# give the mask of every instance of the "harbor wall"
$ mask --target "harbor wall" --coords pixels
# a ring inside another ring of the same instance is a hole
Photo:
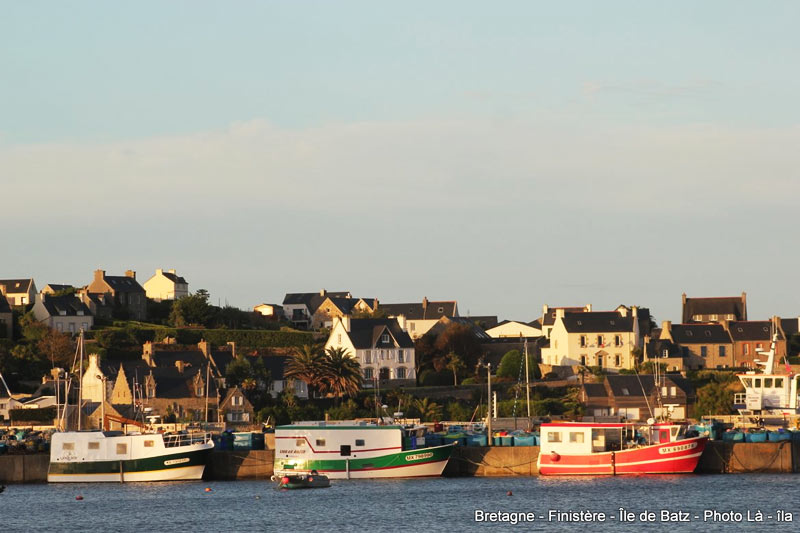
[[[269,480],[273,473],[274,450],[245,450],[241,451],[213,451],[210,455],[203,477],[207,480]]]
[[[49,454],[33,454],[29,455],[0,455],[0,483],[31,483],[46,482],[49,463]]]
[[[472,476],[479,477],[528,476],[538,475],[538,469],[536,464],[540,449],[537,445],[528,447],[456,447],[443,474],[448,477]]]

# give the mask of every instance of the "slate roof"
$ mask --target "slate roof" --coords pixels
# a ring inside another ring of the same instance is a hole
[[[157,367],[175,367],[176,361],[182,361],[188,364],[186,366],[187,370],[202,368],[204,369],[207,362],[205,355],[199,350],[171,351],[154,350],[152,357]]]
[[[563,309],[566,316],[567,314],[574,313],[582,313],[586,312],[585,307],[560,307],[556,308],[549,308],[548,312],[543,318],[543,326],[551,326],[555,323],[556,311],[558,309]]]
[[[54,292],[62,291],[67,289],[74,288],[72,285],[64,284],[55,284],[51,283],[46,285],[45,289],[49,288]]]
[[[8,302],[6,298],[2,296],[0,296],[0,313],[11,313],[12,311]]]
[[[651,374],[629,375],[606,375],[607,383],[613,395],[617,397],[643,396],[643,388],[649,397],[653,393],[656,386],[655,377]],[[693,396],[694,390],[691,384],[688,380],[677,374],[667,374],[664,379],[667,383],[671,382],[688,396]],[[628,390],[628,394],[624,394],[623,388]]]
[[[718,297],[696,298],[687,298],[683,306],[682,319],[683,323],[689,323],[693,321],[693,315],[717,315],[722,319],[724,315],[731,314],[738,320],[746,320],[746,303],[742,296],[736,297]]]
[[[288,356],[263,356],[264,367],[269,371],[270,379],[276,381],[280,381],[284,380],[284,372],[286,364],[289,358]]]
[[[200,370],[189,370],[182,373],[176,368],[163,367],[165,368],[151,368],[156,385],[156,398],[181,398],[196,397],[193,390],[193,384],[196,376],[199,372],[205,382],[205,374]],[[216,396],[217,392],[216,389],[215,380],[212,379],[209,387],[209,397]]]
[[[352,319],[349,335],[351,341],[356,349],[372,349],[379,345],[380,338],[383,333],[387,332],[393,337],[399,348],[413,348],[414,345],[409,335],[401,329],[398,323],[395,319]]]
[[[42,303],[48,314],[53,317],[60,316],[92,316],[89,308],[78,298],[72,295],[66,296],[57,296],[43,295]]]
[[[608,396],[604,383],[584,383],[583,388],[587,397],[594,398],[607,398]]]
[[[427,306],[424,307],[422,302],[408,303],[387,304],[379,303],[378,308],[384,311],[390,316],[395,316],[404,315],[407,320],[436,320],[443,316],[454,317],[457,311],[457,301],[428,301]]]
[[[731,321],[729,327],[731,338],[735,341],[763,341],[770,342],[772,339],[772,325],[770,321],[741,321],[739,322]],[[783,338],[778,331],[779,339]]]
[[[650,341],[647,345],[647,355],[649,359],[655,359],[664,357],[664,352],[666,349],[667,357],[681,357],[682,354],[679,346],[672,342],[666,339],[659,339],[655,339]]]
[[[676,324],[671,326],[671,332],[674,342],[678,344],[719,344],[732,343],[731,337],[721,324]]]
[[[144,288],[134,278],[126,276],[111,276],[107,275],[102,279],[116,292],[145,292]]]
[[[783,318],[785,319],[780,319],[781,327],[786,335],[788,337],[800,333],[800,318]]]
[[[530,326],[538,329],[542,329],[542,323],[541,319],[536,319],[526,324]]]
[[[633,332],[633,317],[622,317],[618,312],[584,312],[566,314],[563,319],[566,330],[571,333],[593,333],[616,332]]]
[[[485,316],[474,316],[464,317],[471,321],[471,322],[475,323],[485,330],[490,329],[499,325],[497,316],[491,315]]]
[[[182,277],[170,272],[162,272],[162,275],[174,283],[179,284],[187,284],[186,280]]]
[[[6,293],[24,293],[28,292],[33,282],[32,278],[28,279],[12,279],[0,280],[0,285],[6,286]]]

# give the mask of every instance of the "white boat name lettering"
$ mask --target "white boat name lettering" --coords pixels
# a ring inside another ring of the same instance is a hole
[[[163,461],[165,466],[169,466],[179,464],[186,463],[190,461],[190,458],[186,457],[182,458]]]
[[[673,453],[690,450],[697,446],[697,442],[692,442],[686,444],[661,448],[658,450],[660,454],[666,454]]]
[[[429,452],[427,453],[414,454],[405,456],[405,460],[408,461],[412,461],[421,460],[433,457],[433,452]]]

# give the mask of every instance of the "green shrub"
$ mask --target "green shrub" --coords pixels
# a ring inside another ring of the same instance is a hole
[[[56,406],[36,409],[10,409],[10,417],[12,424],[18,422],[37,422],[43,424],[51,424],[56,417],[57,416]]]

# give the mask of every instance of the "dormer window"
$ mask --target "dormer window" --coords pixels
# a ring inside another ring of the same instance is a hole
[[[711,332],[707,330],[706,329],[705,334],[708,338],[709,337],[711,336]]]
[[[390,338],[388,334],[383,334],[382,337],[382,343],[388,343],[390,342]]]
[[[693,332],[691,331],[686,331],[686,335],[687,337],[691,337],[693,334]]]
[[[438,313],[442,313],[444,312],[444,308],[443,307],[439,307],[438,309]]]

